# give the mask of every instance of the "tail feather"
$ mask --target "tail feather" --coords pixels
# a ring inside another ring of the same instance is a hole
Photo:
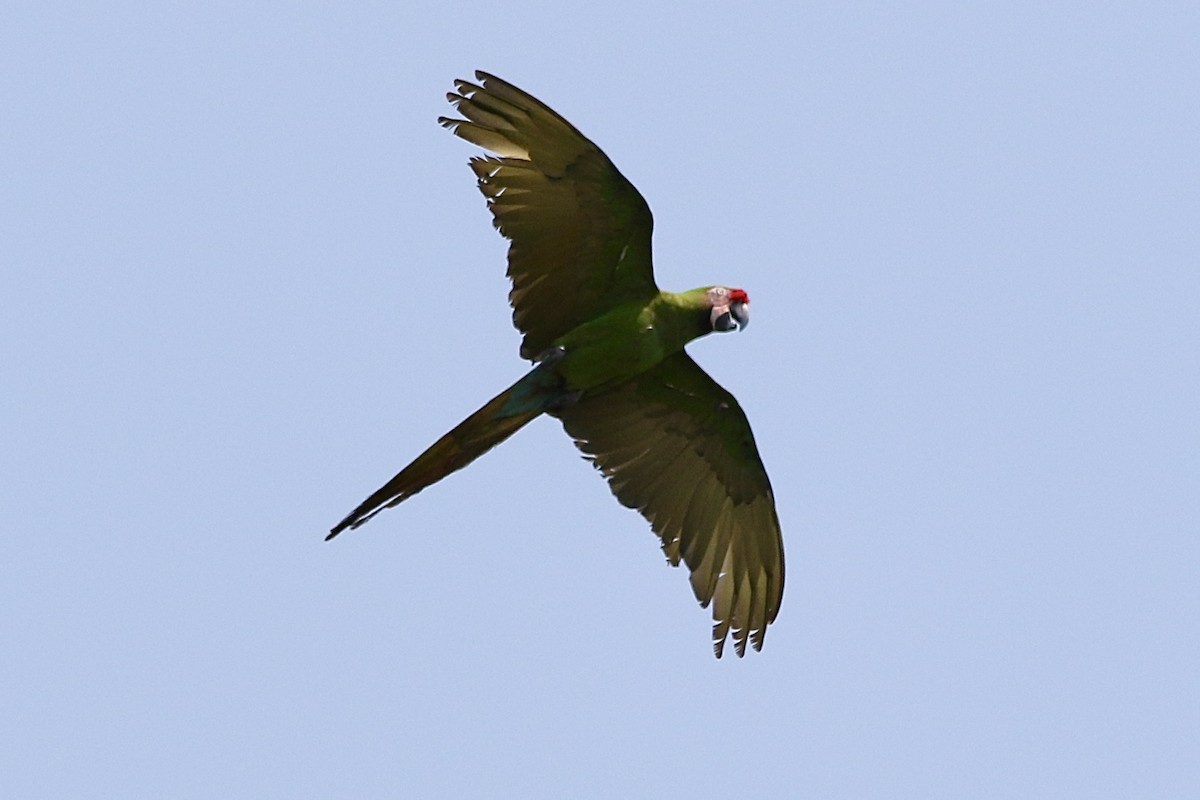
[[[382,487],[372,494],[332,529],[326,539],[331,539],[347,528],[357,528],[381,511],[396,505],[453,472],[461,469],[512,435],[522,427],[543,413],[548,403],[529,403],[530,379],[536,374],[536,370],[494,398],[442,437]]]

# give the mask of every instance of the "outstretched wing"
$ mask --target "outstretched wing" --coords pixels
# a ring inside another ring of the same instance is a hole
[[[457,92],[446,95],[465,119],[439,118],[439,122],[460,137],[496,154],[470,160],[499,232],[511,241],[508,256],[508,273],[513,285],[510,295],[516,327],[525,334],[521,356],[534,359],[563,334],[622,303],[656,295],[651,258],[652,215],[644,199],[601,150],[563,118],[529,94],[485,72],[475,72],[479,85],[462,80],[456,82]]]
[[[713,605],[714,649],[719,658],[731,627],[737,655],[744,655],[747,637],[756,650],[761,648],[768,624],[775,620],[782,599],[784,563],[781,533],[770,484],[756,447],[748,421],[735,399],[682,351],[633,380],[554,412],[581,450],[593,460],[622,504],[640,511],[649,520],[672,566],[683,560],[691,571],[691,586],[703,606]]]

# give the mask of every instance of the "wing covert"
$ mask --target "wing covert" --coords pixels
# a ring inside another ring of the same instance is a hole
[[[520,355],[531,360],[548,348],[556,338],[624,302],[648,297],[658,292],[653,277],[651,254],[652,215],[644,199],[598,147],[554,111],[527,93],[485,72],[476,72],[477,84],[457,80],[457,92],[446,95],[465,119],[439,118],[439,122],[459,136],[497,155],[472,158],[470,164],[499,231],[509,240],[508,275],[512,282],[510,298],[515,326],[525,334]]]
[[[747,638],[756,650],[761,649],[767,626],[776,618],[784,589],[784,561],[781,533],[770,484],[756,447],[748,421],[736,400],[683,352],[679,352],[637,378],[599,394],[585,396],[577,404],[554,412],[582,451],[606,477],[619,502],[640,512],[649,520],[671,564],[687,563],[694,593],[703,606],[712,605],[714,648],[719,658],[731,628],[738,657],[744,655]]]

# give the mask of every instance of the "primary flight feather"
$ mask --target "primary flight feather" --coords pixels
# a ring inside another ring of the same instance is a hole
[[[684,352],[685,344],[707,333],[744,329],[749,320],[749,298],[743,290],[710,285],[679,294],[660,291],[654,281],[651,256],[652,215],[644,199],[597,146],[546,105],[511,84],[483,72],[476,72],[476,83],[460,80],[448,98],[463,118],[439,118],[439,122],[461,138],[493,153],[469,161],[499,231],[509,240],[508,263],[514,323],[524,336],[520,354],[536,363],[530,372],[446,434],[333,528],[327,539],[356,526],[466,465],[543,413],[558,418],[577,445],[606,477],[617,500],[647,517],[671,565],[687,564],[695,596],[713,611],[713,648],[719,658],[730,633],[739,657],[748,643],[761,650],[767,626],[775,620],[782,598],[785,559],[772,490],[747,420],[738,403]]]

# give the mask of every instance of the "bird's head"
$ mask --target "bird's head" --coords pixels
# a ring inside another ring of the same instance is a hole
[[[737,329],[742,331],[749,323],[749,297],[743,289],[729,289],[725,287],[716,286],[708,289],[706,293],[706,297],[711,308],[710,319],[713,331],[720,332],[726,332]]]

